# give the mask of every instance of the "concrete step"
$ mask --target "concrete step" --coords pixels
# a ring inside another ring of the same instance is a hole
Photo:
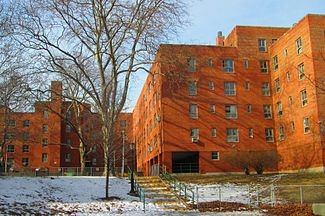
[[[145,193],[158,194],[170,194],[172,193],[169,189],[165,187],[164,188],[160,188],[156,187],[158,188],[145,188]]]
[[[179,206],[183,206],[185,207],[185,205],[183,205],[178,199],[162,200],[157,199],[159,200],[154,200],[153,203],[157,205],[168,206],[172,206],[174,205]]]
[[[145,187],[166,187],[166,185],[164,183],[160,182],[150,183],[152,182],[148,183],[144,183],[140,182],[139,185]]]
[[[177,210],[181,211],[184,210],[188,210],[186,205],[180,200],[179,199],[165,182],[162,181],[159,176],[151,176],[149,177],[137,177],[136,180],[140,187],[144,189],[146,198],[150,202],[155,204],[158,208],[163,209],[168,211]]]

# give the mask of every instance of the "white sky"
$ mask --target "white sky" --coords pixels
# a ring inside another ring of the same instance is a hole
[[[179,37],[169,42],[171,43],[190,44],[207,44],[214,45],[216,36],[218,31],[222,31],[226,37],[236,25],[261,26],[268,26],[289,27],[300,20],[307,14],[325,14],[325,0],[189,0],[189,17],[191,24],[180,33]],[[136,74],[136,82],[133,83],[130,90],[129,99],[129,110],[131,111],[138,98],[147,74]]]

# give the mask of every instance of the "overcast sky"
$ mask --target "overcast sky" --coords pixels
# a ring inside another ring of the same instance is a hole
[[[222,31],[226,37],[236,25],[261,26],[267,26],[290,27],[301,19],[307,14],[325,14],[325,0],[189,0],[189,9],[188,11],[191,24],[182,31],[178,38],[173,39],[170,43],[193,44],[207,44],[214,45],[216,36],[218,31]],[[137,81],[132,84],[129,96],[130,107],[134,106],[138,98],[143,85],[143,83],[147,75],[145,74],[137,74]]]

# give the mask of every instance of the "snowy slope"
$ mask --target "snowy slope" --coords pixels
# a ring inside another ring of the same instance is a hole
[[[51,214],[62,215],[135,215],[198,215],[198,212],[165,212],[159,209],[155,205],[148,203],[146,206],[146,212],[143,211],[143,203],[139,201],[139,197],[134,197],[127,195],[130,189],[130,185],[127,179],[110,178],[110,186],[109,195],[121,198],[109,202],[100,200],[105,196],[105,177],[56,177],[52,178],[48,177],[0,177],[0,215],[24,215],[28,214],[47,215]],[[205,213],[200,215],[255,215],[260,214],[257,212],[233,212],[229,213]]]

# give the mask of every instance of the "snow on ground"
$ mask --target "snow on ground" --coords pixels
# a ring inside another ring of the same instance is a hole
[[[197,184],[197,185],[192,184],[190,186],[195,193],[198,193],[199,196],[198,199],[199,202],[209,202],[219,200],[227,202],[234,202],[246,204],[250,204],[250,192],[252,195],[252,190],[249,185],[224,184],[202,185]]]
[[[50,215],[48,214],[62,215],[131,215],[135,216],[140,215],[197,215],[200,213],[191,211],[187,212],[167,212],[160,209],[151,203],[146,203],[146,212],[143,211],[143,203],[139,201],[139,198],[127,195],[130,189],[129,181],[125,179],[114,178],[110,178],[109,191],[109,196],[115,196],[121,198],[111,201],[101,201],[105,194],[105,177],[0,177],[0,215],[24,215],[28,214],[35,215]],[[238,212],[218,213],[214,212],[208,213],[202,213],[199,215],[262,215],[256,211],[254,212]]]

